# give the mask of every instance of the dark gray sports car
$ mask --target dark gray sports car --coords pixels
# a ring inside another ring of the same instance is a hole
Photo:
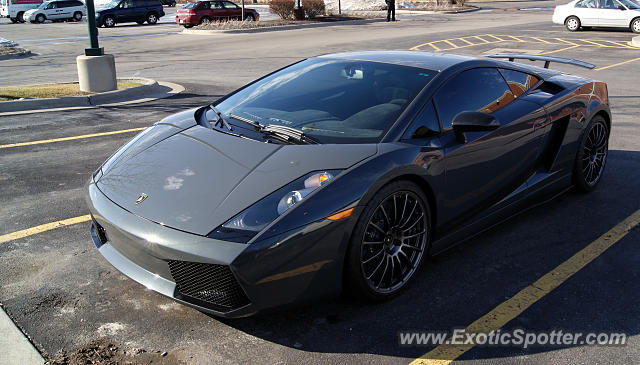
[[[87,200],[93,218],[92,237],[101,254],[122,273],[151,289],[205,312],[227,317],[237,317],[340,292],[344,288],[361,299],[379,300],[391,297],[405,288],[427,255],[434,255],[537,203],[550,199],[573,186],[585,192],[593,189],[601,179],[606,162],[611,122],[606,83],[510,61],[417,52],[361,52],[327,55],[303,60],[266,76],[206,106],[169,116],[143,131],[106,161],[89,181]],[[594,67],[581,61],[526,55],[496,55],[513,61],[522,58]]]

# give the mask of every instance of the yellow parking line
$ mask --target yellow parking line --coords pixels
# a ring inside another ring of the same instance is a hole
[[[505,41],[504,39],[500,38],[497,36],[490,34],[486,34],[485,36],[491,37],[499,41]]]
[[[571,49],[576,48],[581,46],[579,45],[573,45],[575,46],[571,46],[555,50],[551,51],[543,52],[539,54],[541,55],[546,55],[555,53]]]
[[[555,44],[553,43],[548,41],[537,37],[530,37],[530,38],[543,43],[548,44]]]
[[[599,42],[605,42],[613,44],[616,48],[630,48],[630,47],[624,44],[621,44],[620,42],[605,40]]]
[[[580,41],[592,44],[599,47],[610,48],[614,46],[610,46],[599,43],[592,41],[582,39]]]
[[[523,40],[518,37],[510,35],[507,36],[510,37],[519,42],[527,42]]]
[[[84,215],[76,217],[58,221],[45,224],[29,228],[0,236],[0,244],[26,237],[47,231],[71,225],[86,222],[92,219],[90,215]]]
[[[479,36],[472,36],[472,37],[477,39],[485,43],[490,43],[490,42],[484,39]]]
[[[475,45],[475,44],[469,41],[464,38],[457,38],[460,40],[468,44],[469,45]]]
[[[603,70],[615,67],[640,60],[640,58],[636,58],[634,59],[633,59],[621,62],[607,66],[601,67],[594,69],[597,71]]]
[[[551,271],[507,300],[500,304],[488,313],[469,325],[465,330],[466,333],[488,333],[497,330],[515,318],[536,302],[559,286],[624,237],[633,229],[640,224],[640,208],[631,215]],[[411,365],[421,365],[434,364],[445,365],[450,363],[472,348],[474,345],[448,345],[444,344],[437,347],[412,362]]]
[[[443,40],[442,42],[449,44],[453,49],[458,48],[460,47],[458,46],[449,40]]]
[[[554,38],[554,39],[564,43],[576,46],[580,46],[579,44],[572,42],[571,41],[559,38]]]
[[[42,144],[73,140],[89,138],[111,135],[140,131],[147,127],[142,127],[140,128],[136,128],[106,132],[90,134],[74,136],[58,138],[43,140],[39,140],[28,142],[23,142],[10,144],[0,145],[0,149],[33,145]]]

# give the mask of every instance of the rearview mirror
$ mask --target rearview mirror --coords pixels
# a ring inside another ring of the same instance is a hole
[[[494,116],[480,112],[466,111],[457,114],[454,118],[452,124],[453,129],[456,135],[457,140],[461,143],[466,143],[466,139],[465,132],[491,131],[496,129],[501,125]]]

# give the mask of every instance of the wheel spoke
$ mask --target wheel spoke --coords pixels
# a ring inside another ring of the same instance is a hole
[[[400,255],[401,253],[404,258],[405,258],[407,263],[410,267],[411,269],[415,269],[415,267],[407,255],[401,250],[399,252]],[[399,261],[400,260],[400,256],[398,256]]]
[[[424,213],[421,213],[420,215],[414,223],[406,229],[403,230],[403,232],[406,232],[413,228],[422,218],[424,215]]]
[[[415,211],[416,206],[417,208],[418,202],[416,199],[415,201],[411,211],[408,216],[407,215],[406,221],[399,225],[401,228],[405,226],[411,218],[411,217]]]
[[[386,257],[384,254],[380,262],[369,276],[367,276],[367,280],[370,280],[373,276],[378,270],[381,266],[384,261],[385,261]],[[382,250],[381,252],[383,252]]]
[[[385,267],[380,279],[379,283],[377,284],[376,289],[379,289],[380,287],[380,286],[384,280],[386,273],[388,268],[389,260],[387,256],[385,256]]]
[[[398,221],[399,224],[397,225],[402,225],[400,224],[404,219],[404,215],[405,215],[408,198],[408,194],[405,194],[405,198],[403,206],[402,213],[399,220]]]
[[[402,243],[404,244],[400,247],[403,248],[407,248],[414,251],[421,252],[422,252],[422,249],[418,247],[416,247],[406,243]]]
[[[384,235],[387,233],[379,227],[374,223],[373,222],[369,222],[369,225],[372,226]]]
[[[364,245],[368,245],[381,244],[384,242],[382,241],[363,241],[362,244]]]
[[[404,237],[405,240],[411,238],[412,238],[423,235],[426,231],[427,230],[423,230],[419,232],[411,235],[405,236]]]
[[[384,208],[384,204],[380,204],[380,206],[379,207],[383,214],[385,221],[387,225],[387,227],[391,227],[391,223],[387,214]]]
[[[370,262],[379,255],[384,252],[384,249],[381,249],[380,251],[371,257],[364,261],[363,260],[363,265],[368,263]]]

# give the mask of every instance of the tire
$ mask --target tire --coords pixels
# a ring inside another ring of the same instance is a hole
[[[24,18],[24,12],[18,12],[16,16],[16,18],[20,23],[24,23],[27,21]]]
[[[633,19],[630,25],[630,28],[633,33],[640,33],[640,17],[638,18]]]
[[[373,302],[389,299],[402,291],[420,266],[426,254],[431,234],[431,215],[427,198],[419,186],[412,182],[403,179],[386,185],[371,198],[360,216],[352,234],[345,263],[345,291],[357,299]]]
[[[14,23],[14,24],[19,22],[17,18],[10,18],[11,22]]]
[[[153,25],[157,23],[158,19],[158,18],[156,13],[149,13],[147,16],[146,20],[148,24]]]
[[[608,154],[608,142],[610,131],[607,123],[602,116],[598,115],[591,120],[586,128],[579,146],[574,167],[573,176],[574,184],[578,190],[585,193],[594,190],[600,181],[604,171]]]
[[[170,5],[168,6],[172,7],[175,7],[176,5],[176,1],[172,1]]]
[[[569,16],[565,21],[565,25],[567,30],[572,31],[577,31],[579,30],[581,26],[581,22],[578,18],[574,16]]]
[[[184,28],[191,28],[194,26],[191,24],[184,24],[184,26],[183,24]]]
[[[46,19],[44,15],[42,14],[38,14],[36,17],[36,22],[39,23],[44,23],[44,22]]]
[[[140,20],[135,22],[138,23],[136,24],[140,25],[144,24],[145,20]]]
[[[211,19],[205,16],[201,18],[199,23],[200,25],[207,24],[211,23]]]
[[[103,23],[104,27],[109,28],[114,27],[116,23],[114,17],[112,16],[106,16],[105,18],[104,16]]]
[[[246,21],[251,21],[249,22],[255,21],[255,18],[253,14],[248,14],[245,18]]]
[[[73,20],[78,21],[78,22],[82,20],[83,15],[82,12],[75,12],[73,16]]]

